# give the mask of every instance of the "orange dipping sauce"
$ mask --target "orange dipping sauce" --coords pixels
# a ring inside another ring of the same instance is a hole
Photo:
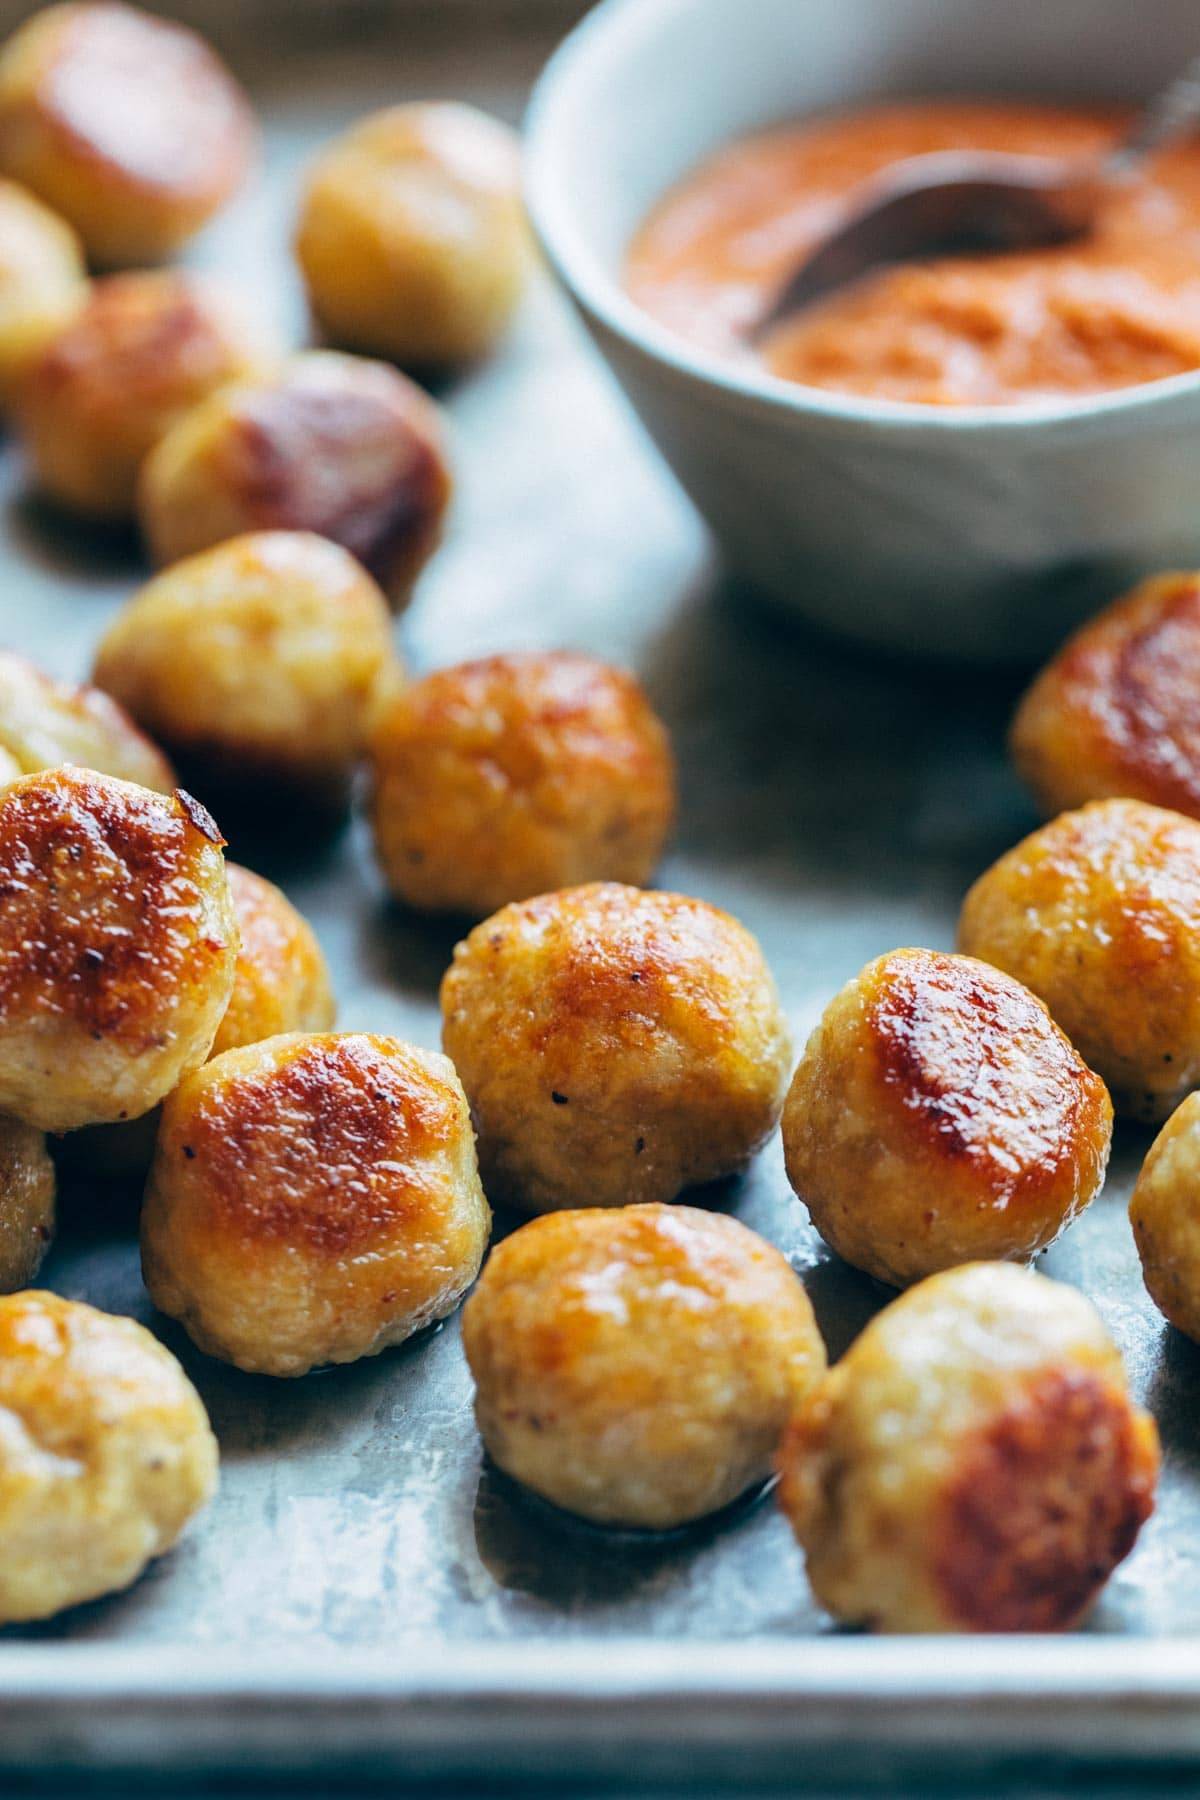
[[[1065,246],[997,256],[950,258],[883,268],[799,313],[756,351],[743,336],[805,252],[834,226],[858,184],[905,157],[954,148],[1082,158],[1112,145],[1127,121],[1118,111],[985,102],[933,101],[882,106],[767,133],[725,149],[661,201],[640,230],[627,257],[626,290],[645,310],[681,336],[733,360],[756,360],[785,380],[861,396],[938,405],[996,405],[1093,395],[1200,368],[1200,141],[1192,140],[1160,155],[1138,179],[1104,200],[1095,234]]]

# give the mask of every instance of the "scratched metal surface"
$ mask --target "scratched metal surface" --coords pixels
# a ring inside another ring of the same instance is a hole
[[[950,945],[958,902],[971,877],[1033,822],[1000,749],[1010,687],[872,664],[784,631],[720,581],[699,530],[556,295],[540,283],[505,353],[443,394],[455,425],[460,491],[452,532],[398,632],[415,669],[502,647],[572,644],[627,662],[639,670],[674,732],[683,775],[682,827],[661,879],[729,907],[761,936],[800,1041],[833,991],[868,958],[899,943]],[[36,1628],[0,1632],[0,1690],[27,1646],[156,1647],[299,1657],[327,1667],[336,1652],[451,1644],[572,1642],[611,1657],[611,1639],[792,1641],[830,1630],[809,1597],[799,1557],[768,1497],[687,1533],[643,1541],[578,1528],[525,1500],[481,1462],[456,1323],[369,1363],[290,1384],[246,1377],[199,1356],[149,1309],[137,1272],[133,1196],[85,1188],[71,1196],[45,1280],[62,1291],[144,1320],[178,1350],[209,1407],[224,1453],[221,1497],[196,1530],[129,1593]],[[548,43],[542,32],[408,34],[397,24],[378,38],[241,59],[269,122],[268,162],[259,185],[208,235],[196,259],[240,274],[297,336],[305,323],[285,252],[297,171],[317,139],[364,109],[404,94],[457,93],[514,118]],[[1126,1353],[1135,1387],[1157,1413],[1167,1452],[1161,1503],[1134,1556],[1113,1582],[1088,1632],[1176,1636],[1200,1631],[1199,1353],[1163,1327],[1143,1295],[1123,1200],[1145,1138],[1122,1139],[1106,1194],[1043,1266],[1093,1295]],[[270,845],[239,830],[232,853],[278,879],[315,924],[338,979],[342,1024],[437,1042],[436,987],[454,936],[386,904],[359,823],[318,841],[300,815]],[[144,573],[134,544],[79,533],[29,497],[12,447],[0,458],[0,634],[63,675],[83,674],[103,623]],[[775,1145],[745,1180],[710,1197],[779,1243],[803,1275],[836,1355],[885,1296],[825,1253],[789,1192]],[[930,1671],[914,1662],[914,1693]]]

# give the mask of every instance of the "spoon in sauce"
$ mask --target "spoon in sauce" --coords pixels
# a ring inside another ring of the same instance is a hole
[[[1010,252],[1059,244],[1088,233],[1106,190],[1134,176],[1152,154],[1183,134],[1200,118],[1200,60],[1198,56],[1139,116],[1130,133],[1100,159],[1083,163],[1058,159],[962,151],[940,152],[904,159],[860,187],[844,220],[792,272],[750,332],[758,344],[793,314],[830,291],[849,284],[878,266],[946,254]]]

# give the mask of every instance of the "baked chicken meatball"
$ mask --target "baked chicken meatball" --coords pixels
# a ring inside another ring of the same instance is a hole
[[[812,1035],[791,1084],[781,1121],[788,1176],[822,1237],[845,1261],[898,1288],[955,1264],[988,1259],[1027,1261],[1046,1246],[1088,1205],[1103,1183],[1111,1141],[1112,1107],[1103,1082],[1087,1067],[1039,1000],[1016,980],[974,958],[903,948],[869,963],[832,1001]]]
[[[464,1349],[476,1384],[475,1415],[486,1447],[499,1467],[557,1505],[598,1524],[665,1530],[713,1513],[768,1476],[787,1421],[826,1369],[825,1349],[806,1292],[782,1254],[733,1218],[686,1207],[647,1204],[605,1211],[562,1212],[531,1221],[495,1248],[463,1314]]]
[[[445,365],[472,359],[488,351],[504,332],[521,294],[530,260],[527,228],[520,193],[519,149],[515,135],[504,125],[468,105],[441,102],[395,106],[364,119],[325,149],[313,169],[303,198],[295,246],[315,316],[330,339],[344,347],[415,365]]]
[[[1133,797],[1200,818],[1200,572],[1172,573],[1146,581],[1082,628],[1049,663],[1023,699],[1012,726],[1011,746],[1015,764],[1047,814],[1106,797]]]
[[[124,266],[160,260],[195,232],[242,184],[256,149],[256,132],[245,96],[210,48],[193,33],[126,4],[57,4],[40,11],[13,34],[0,55],[0,170],[29,186],[77,229],[92,260],[103,266]]]
[[[9,408],[25,367],[45,342],[54,335],[82,302],[87,289],[79,240],[68,225],[18,184],[0,179],[0,408]]]
[[[0,1298],[0,1623],[37,1620],[130,1586],[152,1560],[171,1548],[193,1516],[210,1500],[217,1486],[218,1452],[202,1403],[174,1357],[142,1326],[47,1292],[28,1291]]]
[[[443,1041],[470,1099],[485,1187],[491,1199],[532,1211],[670,1200],[688,1186],[714,1181],[740,1170],[775,1129],[786,1086],[791,1044],[774,983],[757,941],[730,915],[698,899],[614,884],[592,884],[513,903],[483,922],[460,944],[442,984]]]
[[[53,1237],[55,1220],[56,1178],[43,1133],[15,1119],[0,1116],[0,1294],[26,1287],[35,1278]]]
[[[1166,1319],[1192,1339],[1200,1343],[1200,1094],[1192,1093],[1165,1123],[1145,1160],[1131,1198],[1129,1214],[1148,1292]]]
[[[227,862],[227,873],[240,940],[233,990],[210,1053],[211,1057],[285,1033],[327,1031],[333,1026],[336,1008],[328,968],[312,927],[276,885],[239,864]]]
[[[86,769],[65,767],[23,777],[0,790],[0,1110],[50,1132],[134,1117],[154,1106],[187,1069],[205,1060],[226,1008],[234,981],[237,931],[218,829],[201,806],[181,791],[170,797]]]
[[[210,282],[181,272],[154,271],[110,277],[94,283],[85,302],[27,365],[17,398],[17,419],[38,488],[60,504],[99,520],[120,521],[133,518],[139,470],[148,453],[173,423],[214,390],[262,365],[265,347],[242,318],[233,299]]]
[[[600,878],[642,884],[655,868],[675,813],[674,769],[666,733],[634,677],[585,655],[559,653],[498,656],[438,671],[398,693],[380,718],[372,740],[373,822],[377,852],[391,891],[414,907],[482,915],[511,901]]]
[[[165,1104],[141,1220],[143,1271],[154,1304],[179,1320],[200,1348],[247,1371],[297,1377],[320,1365],[349,1362],[385,1350],[452,1312],[479,1271],[491,1220],[479,1179],[467,1102],[448,1060],[384,1036],[292,1034],[225,1053],[184,1079]]]
[[[308,532],[261,532],[236,538],[162,571],[128,602],[109,627],[97,651],[93,678],[146,729],[206,776],[238,785],[258,779],[340,795],[364,749],[377,706],[399,677],[387,606],[376,583],[347,551]]]
[[[1129,1398],[1122,1360],[1091,1303],[1076,1290],[1004,1263],[977,1263],[929,1277],[878,1314],[797,1412],[781,1453],[781,1503],[805,1552],[809,1579],[819,1602],[840,1621],[895,1632],[1043,1632],[1068,1628],[1084,1614],[1115,1567],[1128,1555],[1153,1505],[1159,1449],[1153,1420]]]
[[[156,562],[166,565],[245,532],[283,529],[312,531],[345,547],[378,579],[395,608],[406,603],[413,581],[439,542],[452,488],[440,410],[416,385],[386,364],[316,350],[291,358],[276,375],[230,386],[193,410],[162,439],[144,465],[139,504],[140,521]]]
[[[1060,816],[1013,848],[980,877],[966,897],[959,925],[959,948],[1009,972],[1041,998],[1084,1059],[1107,1083],[1118,1112],[1146,1120],[1162,1120],[1200,1080],[1200,823],[1134,800],[1105,800]]]
[[[168,794],[175,786],[173,770],[158,748],[136,727],[124,710],[97,687],[58,682],[21,656],[0,649],[0,748],[11,760],[10,777],[72,762]]]

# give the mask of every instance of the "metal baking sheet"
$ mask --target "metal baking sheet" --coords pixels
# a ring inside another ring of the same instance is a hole
[[[768,1495],[690,1531],[649,1539],[575,1526],[521,1495],[481,1461],[456,1321],[383,1358],[290,1384],[247,1377],[200,1356],[149,1308],[138,1274],[134,1195],[86,1186],[68,1196],[47,1283],[150,1324],[180,1354],[209,1407],[224,1453],[221,1498],[181,1547],[128,1593],[36,1628],[0,1630],[0,1771],[72,1766],[366,1767],[402,1772],[779,1774],[847,1755],[1056,1755],[1158,1759],[1200,1755],[1200,1352],[1164,1328],[1143,1293],[1123,1206],[1146,1137],[1122,1136],[1107,1191],[1043,1267],[1084,1287],[1100,1305],[1163,1432],[1167,1463],[1158,1511],[1083,1634],[1055,1642],[878,1642],[837,1633],[812,1605],[797,1552]],[[711,567],[703,534],[548,282],[541,281],[506,352],[442,393],[455,427],[459,490],[453,529],[398,631],[414,669],[512,646],[579,645],[639,669],[674,733],[684,781],[681,830],[661,880],[727,906],[761,936],[800,1042],[832,992],[869,957],[898,944],[950,945],[960,896],[974,875],[1034,822],[1000,748],[1012,683],[870,663],[776,625]],[[354,31],[308,21],[291,49],[225,42],[250,80],[269,125],[262,180],[207,237],[195,259],[243,277],[296,335],[306,328],[286,252],[296,177],[315,142],[367,108],[407,95],[458,94],[513,118],[551,41],[546,23],[488,34],[458,8],[445,27],[353,12]],[[456,934],[386,903],[358,822],[317,842],[300,814],[269,842],[237,829],[231,853],[280,881],[315,924],[336,974],[342,1024],[437,1043],[436,987]],[[80,531],[28,496],[11,446],[0,461],[0,635],[63,675],[84,674],[103,623],[145,572],[132,541]],[[746,1179],[705,1195],[774,1239],[804,1276],[834,1356],[887,1296],[824,1251],[787,1187],[776,1145]]]

